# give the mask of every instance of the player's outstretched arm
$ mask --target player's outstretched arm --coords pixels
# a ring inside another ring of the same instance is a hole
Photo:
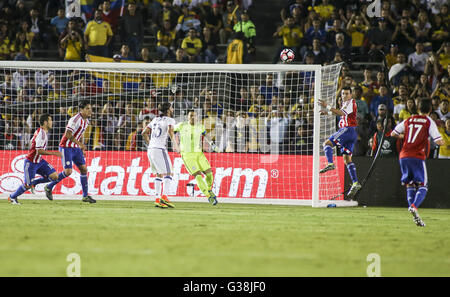
[[[327,109],[325,110],[321,110],[320,113],[322,115],[331,115],[333,114],[341,116],[345,116],[345,114],[342,110],[334,108],[329,105],[324,101],[323,100],[319,100],[319,104],[321,107]]]

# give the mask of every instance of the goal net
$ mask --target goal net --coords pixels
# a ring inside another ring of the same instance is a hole
[[[327,66],[307,65],[150,64],[140,63],[102,63],[0,62],[1,121],[2,135],[0,150],[0,196],[5,197],[23,183],[24,161],[34,131],[39,127],[38,120],[40,114],[49,113],[53,120],[53,127],[49,134],[48,150],[57,150],[69,118],[78,113],[78,103],[83,99],[89,99],[93,109],[89,125],[84,134],[86,164],[88,168],[89,193],[100,199],[132,199],[137,200],[154,199],[154,176],[146,153],[147,145],[141,134],[142,130],[158,113],[157,108],[159,103],[170,102],[174,109],[174,118],[177,123],[187,120],[187,111],[193,109],[204,126],[210,139],[217,145],[219,152],[213,152],[206,143],[204,149],[214,174],[213,190],[221,202],[283,204],[326,206],[330,198],[344,191],[344,165],[341,157],[336,156],[337,169],[319,177],[318,170],[327,163],[321,145],[336,129],[336,116],[319,116],[318,99],[326,100],[330,105],[336,105],[337,85],[341,64]],[[207,201],[184,166],[180,154],[173,152],[170,138],[168,144],[169,154],[173,167],[173,178],[169,192],[172,201]],[[75,167],[73,173],[54,188],[55,199],[79,198],[81,191],[79,174]],[[60,173],[63,169],[61,159],[51,156],[43,156]],[[36,187],[35,198],[44,197],[42,184]],[[339,198],[333,204],[352,205]]]

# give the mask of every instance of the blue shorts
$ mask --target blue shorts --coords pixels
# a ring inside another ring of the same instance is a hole
[[[422,185],[426,187],[428,186],[428,180],[425,162],[424,160],[413,158],[403,158],[399,160],[400,164],[401,174],[402,174],[401,179],[401,183],[404,185],[411,184],[415,184]]]
[[[340,148],[342,154],[352,155],[353,153],[355,142],[356,144],[358,133],[357,135],[356,127],[343,127],[345,128],[341,128],[330,137],[329,140],[333,143]]]
[[[85,165],[86,163],[83,152],[80,148],[75,148],[59,147],[59,150],[62,154],[62,160],[63,168],[65,169],[72,168],[72,161],[78,167],[82,166],[80,165]]]
[[[25,184],[30,187],[32,181],[36,174],[36,173],[40,175],[45,178],[48,178],[52,173],[56,171],[48,162],[43,159],[38,163],[33,163],[26,159],[24,164],[24,168]]]

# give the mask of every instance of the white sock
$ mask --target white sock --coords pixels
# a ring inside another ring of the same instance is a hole
[[[154,182],[155,188],[155,194],[157,198],[161,197],[161,188],[162,180],[160,178],[156,177]]]
[[[172,178],[171,176],[165,176],[163,182],[163,195],[168,195],[170,189]]]

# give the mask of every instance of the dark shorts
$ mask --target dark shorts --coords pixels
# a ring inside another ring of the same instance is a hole
[[[428,185],[428,180],[425,162],[424,160],[413,158],[403,158],[399,160],[400,164],[401,174],[402,174],[401,179],[401,183],[404,185],[411,184],[415,184],[427,187]]]
[[[29,186],[30,186],[32,181],[36,174],[36,173],[46,178],[54,172],[57,171],[48,162],[42,159],[39,163],[35,163],[28,161],[30,160],[25,160],[24,167],[25,184]]]
[[[72,161],[78,167],[82,166],[80,165],[85,165],[86,163],[83,152],[80,148],[74,148],[60,147],[59,150],[62,154],[62,160],[63,168],[65,169],[72,168]]]
[[[329,140],[333,143],[340,148],[342,154],[352,155],[353,154],[354,146],[357,141],[357,134],[356,127],[343,127],[345,128],[341,128],[330,137]]]

